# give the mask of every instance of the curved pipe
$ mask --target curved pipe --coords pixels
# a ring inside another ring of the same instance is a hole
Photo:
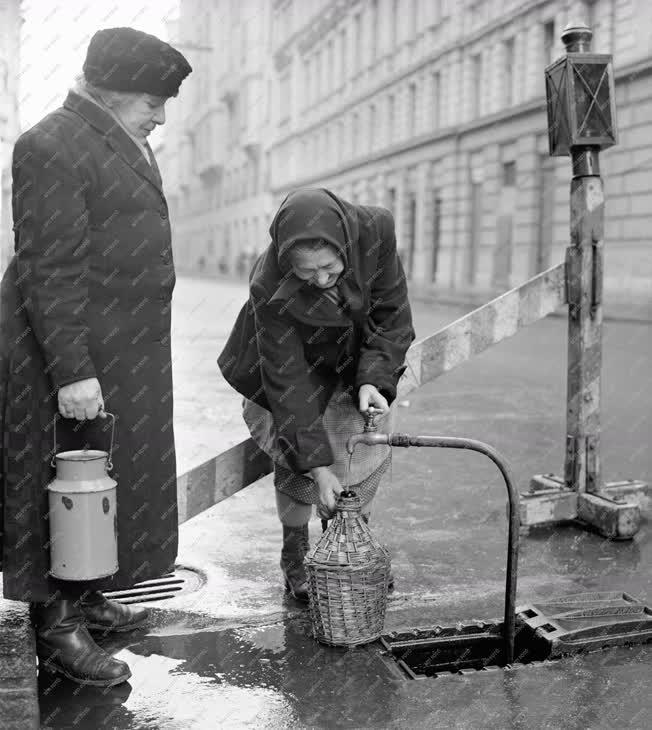
[[[519,513],[519,496],[516,490],[510,469],[505,460],[493,447],[477,440],[455,437],[421,436],[411,436],[407,434],[366,432],[350,437],[347,443],[347,452],[352,454],[357,444],[362,443],[369,445],[380,444],[401,447],[415,446],[420,447],[434,447],[466,449],[484,454],[494,462],[502,474],[507,488],[509,501],[509,521],[506,578],[505,597],[504,631],[506,662],[512,663],[514,656],[515,630],[515,610],[520,522]]]

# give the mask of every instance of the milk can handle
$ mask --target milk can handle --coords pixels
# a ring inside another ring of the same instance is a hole
[[[115,415],[109,412],[104,411],[106,416],[110,417],[112,421],[111,435],[110,444],[107,462],[107,471],[113,470],[112,453],[114,443],[115,423]],[[55,460],[57,449],[56,426],[57,420],[61,415],[56,412],[53,421],[54,446],[53,455],[51,461],[51,466],[56,467],[56,462]]]

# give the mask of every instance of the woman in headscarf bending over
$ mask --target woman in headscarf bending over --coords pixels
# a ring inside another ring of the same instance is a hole
[[[393,216],[384,207],[354,205],[321,188],[295,190],[284,199],[270,226],[271,243],[255,264],[250,275],[250,295],[218,360],[225,379],[245,397],[243,415],[255,443],[273,459],[277,509],[283,528],[281,563],[286,588],[297,600],[308,601],[306,573],[302,562],[308,549],[308,524],[313,503],[322,519],[334,516],[336,498],[345,486],[354,489],[361,499],[363,516],[368,520],[371,502],[391,459],[389,446],[357,446],[350,467],[346,444],[348,437],[363,430],[363,413],[370,410],[383,418],[394,399],[406,352],[414,336],[404,271],[397,253]]]

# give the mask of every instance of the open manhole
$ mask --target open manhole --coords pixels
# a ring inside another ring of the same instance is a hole
[[[111,592],[109,591],[103,592],[107,598],[125,604],[163,601],[183,594],[195,592],[204,585],[204,577],[198,572],[186,567],[177,567],[174,571],[164,575],[160,578],[144,581],[136,584],[130,588]]]
[[[406,677],[416,679],[502,668],[507,666],[504,650],[504,640],[501,622],[457,627],[435,627],[431,629],[417,629],[407,632],[395,632],[381,637],[380,641],[386,651],[385,657],[396,662]],[[542,661],[550,657],[550,644],[540,637],[537,632],[527,626],[519,626],[515,638],[514,664],[526,664]]]
[[[516,609],[513,660],[509,667],[559,659],[565,656],[616,647],[652,642],[652,608],[628,594],[620,591],[580,593],[554,597],[525,604]],[[399,667],[406,676],[413,679],[502,668],[508,666],[505,650],[504,624],[497,620],[453,627],[436,627],[397,632],[381,636],[380,640],[385,650],[384,659]]]

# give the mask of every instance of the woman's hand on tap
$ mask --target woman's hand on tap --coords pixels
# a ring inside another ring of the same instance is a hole
[[[358,395],[359,401],[359,410],[363,413],[370,411],[375,414],[378,419],[382,419],[389,413],[390,409],[388,402],[375,386],[371,384],[363,384],[359,389]]]

